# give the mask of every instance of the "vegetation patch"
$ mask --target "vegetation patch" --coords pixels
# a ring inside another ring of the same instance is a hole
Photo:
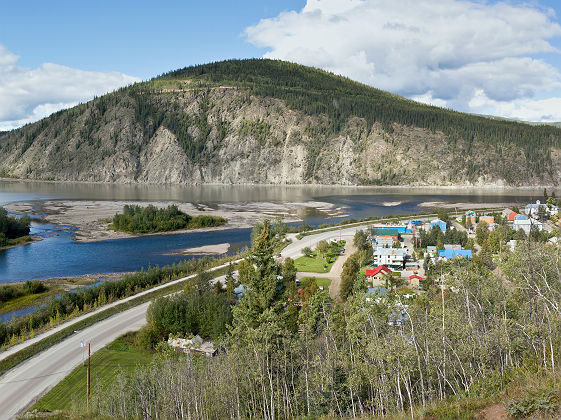
[[[205,215],[191,216],[183,212],[175,205],[171,205],[166,208],[158,208],[152,205],[144,207],[136,205],[125,205],[121,214],[116,214],[113,218],[110,228],[119,231],[136,234],[141,233],[148,233],[165,232],[183,229],[191,229],[222,226],[228,221],[222,217]]]
[[[9,216],[8,213],[4,208],[0,207],[0,248],[13,246],[25,243],[32,240],[29,236],[30,230],[30,218],[26,215],[20,218]]]
[[[48,289],[46,285],[43,282],[35,280],[36,281],[28,281],[22,284],[14,285],[4,285],[0,286],[0,313],[5,313],[28,306],[45,295]]]

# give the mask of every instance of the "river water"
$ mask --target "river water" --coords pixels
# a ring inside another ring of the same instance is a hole
[[[411,189],[399,188],[391,189],[344,187],[290,186],[154,186],[90,184],[82,183],[57,183],[0,181],[0,205],[15,201],[48,200],[58,199],[71,200],[109,200],[170,201],[199,203],[211,206],[218,203],[295,202],[322,201],[344,208],[345,217],[334,219],[312,211],[303,219],[310,224],[333,223],[346,218],[360,218],[393,214],[405,214],[422,210],[418,204],[429,201],[486,203],[497,202],[516,202],[523,204],[541,198],[544,190],[504,190],[496,191],[472,189]],[[164,235],[81,243],[72,240],[74,228],[32,222],[32,234],[41,236],[44,240],[23,246],[0,251],[0,283],[88,274],[134,271],[150,266],[170,264],[192,257],[169,255],[172,250],[229,242],[234,250],[249,244],[250,229],[233,229],[219,231]]]

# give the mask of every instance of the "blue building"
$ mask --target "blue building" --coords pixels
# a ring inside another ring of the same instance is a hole
[[[457,257],[461,257],[469,259],[473,258],[472,257],[472,250],[467,249],[463,249],[461,250],[439,250],[438,252],[438,256],[443,258],[450,259]]]
[[[447,228],[447,226],[446,222],[437,219],[434,220],[430,222],[431,230],[434,226],[438,226],[442,232],[445,232]]]

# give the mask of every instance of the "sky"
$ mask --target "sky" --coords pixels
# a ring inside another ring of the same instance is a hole
[[[12,129],[123,86],[183,67],[226,59],[264,57],[281,59],[321,68],[411,99],[461,111],[532,121],[561,121],[561,0],[500,1],[466,0],[192,0],[122,0],[118,1],[44,0],[0,1],[0,130]]]

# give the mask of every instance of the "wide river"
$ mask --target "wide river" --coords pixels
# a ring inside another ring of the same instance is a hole
[[[331,218],[312,212],[305,219],[308,224],[332,223],[348,218],[358,218],[396,214],[405,214],[422,210],[418,205],[423,202],[433,201],[482,203],[515,202],[522,204],[541,198],[543,190],[522,189],[518,190],[444,189],[340,187],[288,186],[156,186],[90,184],[82,183],[56,183],[0,181],[0,205],[16,201],[53,200],[105,200],[172,201],[198,203],[210,206],[227,203],[237,204],[266,202],[271,203],[320,201],[344,208],[345,217],[341,218]],[[172,250],[229,242],[234,250],[249,244],[250,229],[233,229],[221,231],[154,236],[81,243],[72,240],[73,232],[72,228],[37,223],[32,223],[32,234],[41,236],[44,240],[27,245],[0,251],[0,283],[86,274],[135,271],[149,266],[171,264],[191,257],[168,255]]]

